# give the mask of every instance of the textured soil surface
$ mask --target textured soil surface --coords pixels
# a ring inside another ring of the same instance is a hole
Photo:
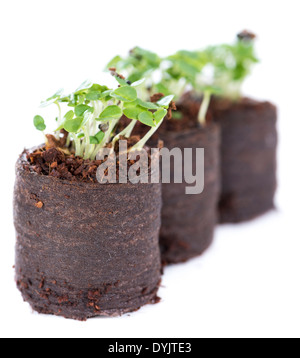
[[[83,182],[92,182],[96,183],[97,179],[96,175],[98,167],[106,161],[104,160],[85,160],[81,157],[77,157],[64,147],[60,147],[58,142],[57,144],[52,137],[51,143],[53,146],[47,148],[43,145],[32,150],[25,150],[23,154],[26,156],[27,161],[23,164],[23,168],[27,171],[34,172],[41,175],[45,175],[63,180]],[[118,155],[119,150],[118,141],[115,147],[117,169],[116,172],[117,181],[119,177],[120,162]],[[135,144],[140,140],[140,136],[134,136],[127,140],[129,148]],[[137,160],[127,160],[127,165],[128,169],[135,164],[139,157],[137,157]],[[151,163],[151,158],[149,152],[149,167]],[[126,138],[120,138],[123,140]]]

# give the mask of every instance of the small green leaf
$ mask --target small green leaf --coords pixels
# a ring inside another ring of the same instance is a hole
[[[93,84],[90,80],[88,80],[84,81],[76,90],[75,92],[77,95],[77,93],[90,88],[94,85]]]
[[[114,76],[118,83],[122,86],[129,86],[129,83],[124,79],[118,76]]]
[[[99,144],[98,139],[94,136],[90,136],[90,144]]]
[[[168,112],[166,109],[161,109],[157,111],[154,114],[154,120],[156,124],[159,124],[162,119],[164,119]]]
[[[42,102],[41,101],[40,108],[46,107],[52,104],[58,100],[61,96],[64,90],[62,89],[61,89],[57,91],[54,95],[50,97],[46,100]]]
[[[74,112],[71,110],[69,111],[64,115],[64,119],[66,120],[70,120],[74,118]]]
[[[143,79],[136,81],[131,84],[132,87],[137,87],[144,83],[145,82],[145,78],[144,77]]]
[[[111,93],[111,96],[125,102],[132,102],[136,100],[137,98],[137,92],[133,87],[129,86],[123,86],[125,87],[120,87],[115,90]]]
[[[123,112],[122,112],[121,108],[115,105],[110,105],[112,106],[109,106],[102,112],[97,120],[106,121],[117,119],[118,119],[122,116]]]
[[[165,97],[164,97],[160,99],[157,103],[160,107],[161,106],[165,107],[169,106],[169,105],[174,98],[174,95],[170,95]]]
[[[94,112],[94,108],[87,105],[82,104],[75,106],[75,113],[77,117],[82,117],[86,111],[90,111],[88,112],[92,113]]]
[[[134,106],[136,107],[129,107],[123,110],[125,116],[130,119],[137,120],[139,119],[139,115],[143,112],[145,112],[145,110],[143,108]]]
[[[64,123],[64,128],[67,132],[72,133],[76,133],[81,127],[81,126],[83,119],[82,117],[76,117],[78,118],[70,119],[66,120]]]
[[[155,110],[159,108],[158,107],[155,103],[142,101],[143,100],[138,99],[137,102],[139,105],[140,106],[144,108],[149,109]]]
[[[102,92],[99,99],[107,99],[107,97],[111,97],[112,90],[107,90],[103,92]]]
[[[101,143],[105,136],[105,133],[101,131],[99,131],[95,136],[95,137],[98,141],[99,145]]]
[[[95,101],[100,99],[101,98],[101,94],[103,94],[99,91],[91,91],[86,94],[86,99],[89,101]]]
[[[84,133],[81,133],[77,135],[77,139],[78,137],[80,139],[85,137]]]
[[[45,122],[43,118],[44,117],[42,117],[38,115],[34,117],[34,126],[35,126],[37,130],[42,131],[44,131],[46,128]]]
[[[107,65],[106,67],[107,69],[115,67],[117,67],[118,63],[123,59],[119,56],[115,56]]]
[[[153,127],[155,126],[155,124],[153,120],[153,115],[152,113],[148,111],[143,111],[145,112],[140,113],[138,117],[139,121],[144,124],[148,126]]]

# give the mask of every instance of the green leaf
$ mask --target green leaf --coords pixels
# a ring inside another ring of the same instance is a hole
[[[112,90],[107,90],[103,92],[102,92],[99,99],[107,99],[107,97],[111,97]]]
[[[168,112],[166,109],[161,109],[157,111],[154,114],[154,120],[156,124],[159,124],[162,119],[164,119]]]
[[[132,87],[137,87],[144,83],[145,82],[145,78],[144,77],[143,79],[136,81],[131,84]]]
[[[140,106],[144,108],[149,109],[155,110],[159,108],[158,107],[155,103],[142,101],[143,100],[138,99],[137,102],[139,105]]]
[[[122,86],[130,86],[128,82],[124,79],[117,76],[114,76],[118,83]]]
[[[64,128],[67,132],[72,133],[76,133],[81,127],[81,126],[83,119],[82,117],[76,117],[78,118],[70,119],[66,120],[64,123]]]
[[[77,139],[78,137],[80,139],[85,137],[84,133],[81,133],[77,135]]]
[[[170,95],[165,97],[164,97],[160,99],[157,103],[160,107],[161,106],[165,107],[169,106],[169,105],[174,98],[174,95]]]
[[[90,80],[88,80],[84,81],[76,90],[75,92],[77,95],[77,93],[90,88],[94,85],[93,84]]]
[[[71,110],[69,111],[64,115],[64,119],[66,120],[70,120],[74,118],[74,112]]]
[[[111,96],[120,100],[124,102],[132,102],[136,100],[137,98],[137,92],[133,87],[129,86],[123,86],[125,87],[120,87],[115,90],[111,93]]]
[[[99,131],[95,136],[95,138],[97,138],[99,144],[101,143],[105,136],[105,133],[101,131]]]
[[[86,111],[90,111],[88,112],[92,113],[94,112],[94,108],[87,105],[82,104],[75,106],[75,113],[77,117],[82,117]]]
[[[106,67],[107,69],[115,67],[117,67],[118,63],[123,59],[119,56],[115,56],[107,65]]]
[[[45,122],[43,118],[44,117],[42,117],[38,115],[37,114],[34,118],[34,125],[36,129],[40,131],[44,131],[46,128]]]
[[[92,92],[88,92],[86,95],[86,99],[89,101],[95,101],[99,100],[101,96],[101,92],[97,91],[90,91]]]
[[[143,108],[134,106],[136,107],[129,107],[123,110],[125,116],[130,119],[137,120],[139,119],[139,115],[143,112],[145,112],[145,110]]]
[[[90,144],[99,144],[98,139],[94,136],[90,136]]]
[[[120,107],[119,107],[115,105],[110,105],[112,106],[109,106],[102,112],[97,120],[106,121],[117,119],[121,118],[121,117],[123,113]]]
[[[155,126],[155,124],[153,120],[153,115],[152,113],[148,111],[143,111],[145,112],[140,113],[138,117],[138,120],[142,123],[148,126],[153,127]]]
[[[62,89],[61,89],[57,91],[54,95],[50,97],[46,100],[42,102],[41,101],[40,108],[42,108],[46,107],[52,104],[58,100],[61,96],[64,90]]]
[[[103,86],[98,84],[93,84],[91,88],[90,87],[89,91],[94,91],[103,92],[109,89],[107,86]]]

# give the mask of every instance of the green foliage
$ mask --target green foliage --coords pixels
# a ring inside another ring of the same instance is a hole
[[[123,114],[122,110],[119,106],[115,105],[111,105],[107,107],[101,112],[100,117],[96,119],[102,121],[108,121],[116,119],[119,119],[122,115]]]
[[[254,43],[254,35],[242,38],[239,34],[235,43],[233,44],[223,44],[216,46],[210,46],[205,49],[205,51],[214,70],[213,82],[215,86],[219,88],[219,94],[224,96],[233,97],[240,97],[241,87],[244,81],[251,72],[253,65],[259,62],[255,54]]]
[[[155,126],[154,119],[152,112],[148,111],[144,111],[139,114],[138,119],[140,122],[148,126],[153,127]]]
[[[119,88],[113,89],[87,81],[83,83],[72,93],[66,96],[61,90],[42,103],[42,107],[54,103],[58,106],[59,114],[55,119],[57,123],[57,128],[54,134],[59,138],[59,131],[63,129],[69,133],[69,137],[67,141],[71,146],[77,156],[80,156],[86,159],[94,159],[98,151],[102,148],[109,145],[113,148],[116,142],[121,135],[129,137],[137,121],[139,121],[151,127],[151,131],[136,145],[136,149],[142,147],[150,137],[157,129],[163,120],[167,112],[167,109],[173,97],[166,97],[158,103],[153,103],[145,101],[138,97],[137,88],[143,84],[144,80],[138,80],[132,84],[116,73],[112,72],[119,85]],[[117,125],[123,114],[133,121],[129,125],[122,133],[117,134],[115,133]],[[34,125],[38,130],[43,131],[46,129],[45,121],[40,115],[34,116]],[[62,106],[65,106],[66,110],[63,115],[63,110]],[[149,58],[155,59],[149,54]]]
[[[138,120],[140,114],[146,110],[141,107],[137,106],[132,106],[134,107],[129,107],[125,109],[124,110],[124,114],[127,118],[135,120]]]
[[[140,78],[145,78],[144,82],[139,84],[142,100],[146,103],[152,94],[157,93],[162,93],[166,96],[174,94],[177,101],[189,88],[202,97],[207,90],[211,94],[234,97],[240,96],[241,86],[246,77],[250,74],[253,64],[258,62],[254,49],[254,41],[255,35],[243,30],[238,36],[235,44],[223,44],[214,46],[210,46],[204,49],[195,51],[181,50],[170,56],[163,58],[154,53],[138,47],[131,50],[128,56],[123,58],[118,55],[109,63],[126,74],[130,81],[135,81]],[[153,75],[158,72],[158,76]],[[208,76],[206,72],[210,72]]]
[[[167,114],[167,110],[165,109],[161,109],[157,111],[154,114],[154,120],[157,125]]]
[[[137,98],[137,92],[135,88],[128,86],[123,86],[125,87],[120,87],[115,90],[111,93],[111,96],[121,101],[126,102],[132,102],[136,100]]]

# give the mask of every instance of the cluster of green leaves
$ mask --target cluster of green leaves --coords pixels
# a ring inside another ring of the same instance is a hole
[[[254,41],[255,36],[250,33],[248,37],[246,32],[244,32],[244,36],[242,36],[243,33],[239,34],[235,43],[233,44],[223,44],[216,46],[210,46],[205,49],[205,53],[207,54],[208,62],[213,68],[213,84],[218,87],[222,96],[237,98],[241,96],[241,87],[244,81],[251,72],[253,65],[257,63],[258,59],[255,54]]]
[[[139,121],[151,128],[149,132],[133,149],[140,150],[159,127],[166,116],[168,107],[174,96],[167,96],[155,103],[141,100],[138,96],[137,90],[138,86],[142,85],[143,80],[139,80],[133,83],[128,82],[122,77],[115,74],[115,77],[119,84],[119,88],[113,89],[87,81],[68,96],[63,95],[63,90],[60,90],[41,104],[41,108],[54,104],[58,107],[57,127],[55,133],[58,139],[62,129],[69,133],[68,143],[73,145],[77,156],[80,156],[86,159],[94,159],[99,150],[112,142],[112,148],[121,135],[129,138],[137,121]],[[116,134],[115,130],[119,121],[123,115],[132,120],[129,126],[120,133]],[[34,116],[34,124],[37,130],[45,132],[46,128],[45,120],[40,115]],[[62,114],[62,108],[63,104],[66,108],[65,115]]]
[[[189,51],[183,50],[165,58],[161,58],[156,54],[138,47],[132,50],[127,57],[123,58],[117,56],[109,63],[108,67],[114,66],[117,70],[126,72],[129,79],[134,80],[142,77],[146,79],[144,85],[140,90],[141,96],[145,99],[149,98],[153,93],[160,92],[166,95],[174,93],[177,101],[188,89],[192,90],[204,98],[199,113],[199,122],[204,123],[211,95],[215,94],[228,97],[233,97],[240,96],[240,92],[241,86],[245,78],[249,75],[252,65],[258,61],[254,52],[254,35],[245,32],[238,35],[237,41],[233,45],[223,44],[215,46],[211,46],[199,51]]]
[[[159,69],[162,62],[162,59],[156,54],[150,51],[143,49],[139,47],[136,47],[130,51],[128,56],[125,58],[118,56],[114,57],[107,66],[107,68],[115,68],[119,71],[127,71],[126,76],[130,82],[135,82],[142,78],[148,78],[152,74],[154,70]]]

